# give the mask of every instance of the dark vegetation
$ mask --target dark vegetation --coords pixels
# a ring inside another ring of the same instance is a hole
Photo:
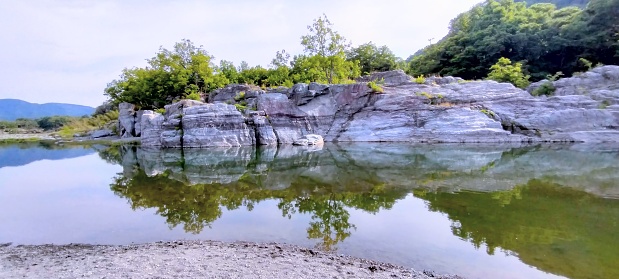
[[[568,77],[575,72],[588,70],[589,66],[601,64],[619,64],[619,0],[591,0],[583,10],[573,6],[559,9],[553,4],[543,3],[528,6],[524,3],[511,0],[487,0],[451,21],[449,34],[438,42],[425,48],[416,56],[412,58],[408,70],[411,75],[429,75],[434,74],[458,76],[467,79],[482,79],[488,76],[491,66],[495,65],[500,58],[506,58],[515,63],[520,63],[525,75],[529,75],[532,81],[541,80],[560,71]],[[571,1],[570,4],[581,4],[585,1]],[[564,1],[554,1],[562,6],[568,3]]]

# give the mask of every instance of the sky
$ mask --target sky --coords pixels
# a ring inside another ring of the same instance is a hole
[[[259,65],[267,67],[277,51],[284,49],[292,55],[303,53],[299,37],[308,34],[307,26],[324,13],[333,24],[333,29],[350,41],[353,47],[370,41],[378,46],[387,45],[397,56],[405,58],[429,44],[429,38],[435,42],[447,34],[450,20],[469,9],[482,0],[440,0],[426,1],[404,0],[306,1],[264,0],[260,1],[240,0],[217,1],[203,0],[99,0],[95,1],[85,0],[0,0],[0,99],[13,98],[35,103],[54,102],[98,106],[106,100],[103,91],[108,83],[118,78],[123,68],[144,67],[147,59],[153,57],[160,47],[171,49],[175,43],[187,38],[215,57],[215,61],[228,60],[237,65],[246,60],[250,66]]]

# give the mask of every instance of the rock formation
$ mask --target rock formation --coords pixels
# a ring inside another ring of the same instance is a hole
[[[265,91],[253,86],[233,85],[212,92],[208,98],[209,103],[186,100],[166,106],[166,112],[162,115],[151,111],[133,112],[129,104],[121,104],[120,135],[141,135],[143,145],[166,147],[200,147],[291,144],[309,134],[321,135],[327,142],[552,142],[619,142],[619,66],[604,66],[578,76],[552,82],[557,92],[552,96],[536,97],[510,84],[491,81],[466,81],[452,77],[428,77],[424,84],[417,84],[401,71],[378,73],[359,79],[359,83],[345,85],[297,84],[290,88]],[[382,83],[383,93],[374,92],[365,81]]]

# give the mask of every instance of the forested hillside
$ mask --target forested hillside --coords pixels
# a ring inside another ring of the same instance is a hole
[[[570,6],[575,6],[579,7],[584,8],[589,1],[590,0],[522,0],[518,2],[525,2],[529,5],[531,5],[541,3],[551,3],[556,5],[557,7],[562,8]]]
[[[531,76],[531,81],[539,80],[559,72],[567,76],[577,71],[583,71],[597,64],[619,64],[619,0],[591,0],[584,10],[574,7],[558,9],[552,4],[539,4],[528,6],[524,3],[511,0],[487,0],[451,21],[449,34],[438,42],[422,50],[420,55],[415,56],[410,63],[409,74],[422,75],[436,74],[457,76],[467,79],[479,79],[487,77],[491,66],[503,57],[522,64],[523,70]]]

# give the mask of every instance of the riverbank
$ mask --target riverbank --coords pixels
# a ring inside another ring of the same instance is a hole
[[[0,132],[0,144],[24,143],[31,142],[39,142],[43,141],[48,142],[53,142],[59,144],[101,144],[105,145],[128,144],[140,144],[140,138],[121,138],[117,136],[103,137],[99,138],[83,137],[65,139],[57,137],[52,133],[39,133],[19,134],[15,134]]]
[[[29,142],[45,140],[53,140],[55,139],[51,133],[33,133],[17,134],[7,133],[0,131],[0,143],[12,143]]]
[[[94,278],[252,278],[446,278],[462,278],[454,275],[438,275],[428,271],[420,272],[409,268],[295,246],[271,243],[267,244],[244,242],[229,243],[210,241],[173,241],[119,246],[99,245],[55,245],[17,246],[6,244],[0,245],[0,278],[75,278],[79,277]]]

